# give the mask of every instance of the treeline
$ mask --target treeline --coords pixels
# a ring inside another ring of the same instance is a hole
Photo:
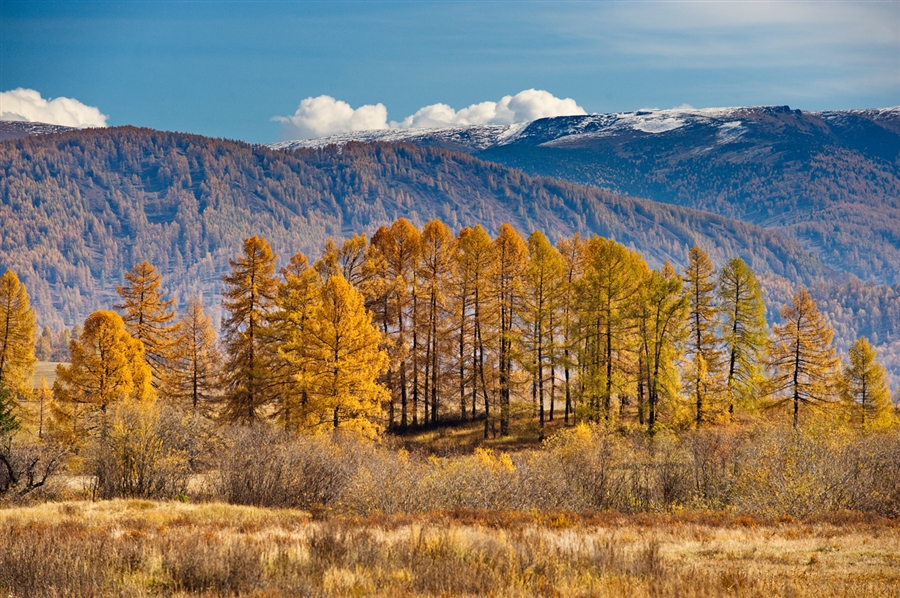
[[[604,237],[563,237],[554,247],[540,231],[523,238],[510,224],[492,238],[481,226],[454,232],[436,219],[419,229],[402,218],[367,238],[359,234],[340,244],[329,239],[315,261],[298,252],[278,271],[275,252],[263,238],[247,238],[224,276],[222,338],[196,297],[178,314],[156,267],[143,260],[126,274],[113,310],[92,313],[70,345],[69,364],[59,365],[53,389],[31,387],[38,333],[26,288],[10,270],[0,280],[0,436],[0,495],[22,497],[39,493],[62,466],[86,476],[95,496],[177,496],[187,493],[191,475],[207,480],[200,494],[243,503],[302,506],[355,503],[360,511],[443,509],[428,480],[443,480],[463,488],[453,504],[545,508],[564,507],[548,483],[573,500],[565,508],[658,509],[695,501],[712,509],[760,501],[754,509],[787,512],[809,484],[827,486],[882,465],[881,449],[892,455],[897,419],[883,368],[866,339],[857,340],[843,365],[838,360],[829,326],[806,291],[799,291],[768,335],[761,289],[753,271],[737,257],[717,271],[701,248],[691,249],[688,268],[650,268],[638,254]],[[364,448],[358,439],[477,422],[485,439],[510,435],[515,421],[531,420],[537,428],[587,425],[545,444],[550,451],[516,459],[483,451],[458,461],[427,463]],[[834,507],[894,512],[896,488],[867,473],[863,484],[882,494],[813,493]],[[769,507],[764,473],[769,458],[785,465],[806,450],[816,455]],[[408,485],[401,496],[382,487],[389,480]],[[802,435],[763,432],[774,423],[779,430],[803,428]],[[739,464],[758,468],[750,479],[734,468]],[[557,458],[571,470],[557,474],[549,462]],[[494,499],[474,491],[472,483],[497,493]],[[346,471],[327,464],[339,453]],[[830,446],[844,456],[829,464]],[[273,462],[264,446],[279,453]]]
[[[807,291],[799,291],[768,334],[762,290],[752,269],[737,257],[717,271],[706,253],[697,246],[690,251],[688,266],[679,272],[667,263],[653,271],[640,255],[607,238],[563,237],[555,246],[539,231],[524,239],[511,225],[502,225],[493,239],[480,225],[453,233],[445,223],[433,219],[420,230],[403,218],[367,238],[359,234],[340,244],[329,239],[313,264],[299,252],[276,274],[276,256],[265,239],[249,237],[224,278],[222,340],[196,297],[178,317],[157,269],[144,260],[126,274],[114,312],[99,310],[86,319],[82,333],[70,342],[70,365],[60,366],[54,387],[53,418],[76,441],[84,432],[106,429],[109,408],[125,399],[142,402],[155,397],[216,418],[244,422],[272,419],[288,430],[308,432],[348,426],[368,436],[449,422],[484,420],[484,438],[509,435],[514,404],[527,405],[542,430],[548,421],[605,421],[638,425],[653,433],[658,427],[681,428],[733,421],[741,414],[786,407],[793,426],[821,411],[866,427],[891,426],[895,417],[884,368],[866,338],[857,339],[842,369],[833,342],[832,329]],[[18,345],[11,339],[0,344],[0,383],[27,395],[28,363],[34,360],[34,320],[27,308],[9,306],[5,313],[22,321]],[[10,271],[4,276],[5,296],[27,306],[24,287]]]

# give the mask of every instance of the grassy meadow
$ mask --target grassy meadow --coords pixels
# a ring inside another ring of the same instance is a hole
[[[270,509],[213,503],[199,504],[122,499],[92,503],[73,501],[0,509],[0,586],[11,596],[318,596],[770,596],[896,596],[900,588],[900,526],[896,521],[845,514],[822,519],[769,521],[718,514],[622,515],[609,513],[449,511],[417,515],[317,520],[302,510]]]

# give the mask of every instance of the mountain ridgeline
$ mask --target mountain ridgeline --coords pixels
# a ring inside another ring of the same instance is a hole
[[[538,176],[549,176],[610,191],[704,210],[781,231],[835,270],[889,285],[900,280],[900,108],[865,110],[806,112],[785,107],[649,110],[627,113],[545,118],[525,125],[470,127],[430,130],[395,130],[352,133],[317,140],[279,143],[276,147],[328,146],[357,140],[404,140],[423,146],[437,146],[464,152]]]

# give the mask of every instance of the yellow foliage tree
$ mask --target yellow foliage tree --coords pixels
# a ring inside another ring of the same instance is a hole
[[[273,375],[272,361],[278,355],[266,335],[269,315],[275,310],[279,281],[274,277],[276,256],[265,239],[253,236],[244,240],[243,255],[230,261],[232,272],[223,277],[226,287],[223,293],[223,307],[229,312],[222,325],[227,360],[224,368],[225,418],[250,422],[259,418],[266,407],[277,401],[281,386]]]
[[[793,402],[793,425],[795,429],[799,424],[799,405],[827,404],[834,396],[836,390],[838,361],[833,344],[833,330],[818,309],[816,304],[806,289],[801,289],[794,297],[792,305],[785,305],[781,312],[782,324],[774,326],[767,365],[772,373],[769,381],[771,394],[780,402]]]
[[[167,399],[190,408],[195,411],[208,409],[219,396],[218,388],[219,370],[222,357],[218,347],[216,332],[212,322],[212,318],[205,313],[202,303],[198,297],[191,297],[185,310],[178,323],[178,331],[173,340],[171,354],[171,368],[164,387],[164,394]]]
[[[381,404],[388,399],[388,390],[377,380],[388,368],[389,357],[381,345],[382,336],[365,307],[362,294],[340,276],[336,274],[325,281],[315,281],[307,287],[310,300],[296,312],[291,330],[280,352],[297,367],[302,399],[294,411],[294,420],[318,430],[327,425],[335,429],[349,429],[368,437],[375,437],[380,432]]]
[[[877,353],[865,337],[860,337],[849,349],[849,361],[845,364],[841,384],[841,396],[850,409],[853,419],[858,419],[864,428],[881,428],[889,426],[893,420],[893,412],[886,370],[882,364],[877,361]]]
[[[172,344],[178,331],[178,324],[173,322],[175,318],[174,300],[164,298],[161,286],[161,275],[154,265],[145,260],[135,265],[125,276],[127,284],[123,286],[117,286],[117,292],[123,301],[115,306],[122,314],[126,330],[144,346],[144,356],[152,370],[154,388],[159,388],[169,373]]]
[[[35,358],[34,351],[34,340],[36,333],[35,317],[30,305],[29,297],[25,285],[21,283],[13,271],[7,270],[0,279],[0,387],[8,387],[14,394],[25,395],[29,393],[34,369]]]
[[[71,365],[57,365],[57,378],[54,384],[54,416],[58,425],[72,441],[78,441],[85,433],[106,435],[109,429],[109,414],[111,407],[126,400],[147,401],[155,399],[155,392],[151,384],[152,373],[144,358],[144,346],[126,331],[121,316],[111,311],[96,311],[85,320],[83,334],[70,342]]]
[[[510,406],[514,350],[518,342],[518,317],[523,299],[523,278],[528,262],[528,249],[526,243],[510,224],[504,224],[499,227],[498,234],[492,244],[493,267],[490,271],[491,290],[497,302],[499,319],[498,342],[498,378],[500,410],[500,436],[509,436]]]
[[[691,389],[695,403],[695,422],[698,427],[706,420],[710,419],[719,395],[724,388],[723,369],[724,363],[718,336],[719,317],[719,307],[717,301],[717,274],[707,253],[696,245],[689,252],[689,262],[683,274],[685,292],[689,299],[688,329],[689,333],[685,346],[687,357],[690,361],[689,374]]]

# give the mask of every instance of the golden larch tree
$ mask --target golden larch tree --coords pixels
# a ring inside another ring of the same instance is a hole
[[[893,423],[893,406],[891,400],[886,369],[877,359],[877,353],[865,337],[861,337],[849,348],[847,364],[845,362],[841,384],[841,396],[851,413],[851,418],[859,422],[863,428],[884,428]]]
[[[219,375],[222,356],[218,346],[216,331],[210,316],[206,314],[201,300],[194,295],[188,301],[178,323],[178,330],[172,345],[170,373],[163,388],[166,399],[196,411],[207,412],[219,396]]]
[[[463,228],[458,235],[458,250],[455,256],[455,275],[453,283],[458,337],[458,356],[460,404],[464,420],[466,408],[466,389],[470,389],[472,419],[476,418],[476,406],[480,389],[485,414],[484,437],[488,438],[490,426],[491,392],[493,376],[489,358],[493,348],[493,332],[496,309],[496,302],[490,291],[488,274],[493,268],[493,255],[490,237],[483,227],[479,225],[473,228]]]
[[[644,281],[650,270],[639,255],[616,242],[605,238],[594,237],[585,244],[585,270],[579,294],[580,304],[581,333],[584,346],[579,361],[586,365],[584,386],[590,398],[590,416],[595,419],[601,414],[607,421],[611,417],[613,396],[619,396],[620,407],[624,406],[635,375],[638,347],[636,306],[639,302]]]
[[[451,313],[448,294],[454,264],[454,256],[457,250],[457,240],[448,226],[439,220],[434,219],[425,224],[422,235],[422,246],[419,276],[423,303],[422,316],[425,337],[424,376],[424,419],[426,423],[439,421],[439,390],[448,344],[449,320]]]
[[[381,333],[373,323],[371,313],[365,308],[363,295],[339,275],[335,275],[323,281],[317,279],[309,288],[313,293],[302,317],[282,348],[282,352],[298,369],[298,381],[304,395],[303,408],[303,422],[319,429],[323,427],[350,429],[368,437],[375,437],[380,431],[381,406],[389,391],[378,380],[388,367],[389,357],[381,345]]]
[[[720,270],[718,282],[718,294],[721,319],[721,337],[724,345],[726,365],[726,383],[728,394],[728,411],[732,416],[736,400],[745,403],[759,396],[763,376],[762,370],[767,339],[765,309],[761,287],[752,269],[740,258],[733,258]]]
[[[250,422],[260,418],[267,407],[277,402],[280,387],[272,372],[272,363],[278,352],[267,340],[268,317],[275,309],[279,283],[274,275],[276,256],[265,239],[253,236],[245,240],[242,255],[229,261],[232,271],[223,277],[226,286],[223,295],[223,306],[228,313],[222,322],[223,336],[226,355],[223,374],[224,416],[229,419]]]
[[[36,324],[26,287],[12,270],[7,270],[0,279],[0,388],[5,387],[11,390],[13,394],[28,395],[31,389],[31,380],[34,372]]]
[[[570,417],[574,416],[572,371],[577,364],[577,354],[576,347],[578,343],[577,322],[577,289],[583,276],[585,257],[585,243],[577,233],[570,238],[562,238],[557,242],[557,247],[565,263],[565,277],[561,291],[563,299],[562,322],[562,363],[564,378],[565,405],[564,420],[566,424],[570,424]]]
[[[523,339],[530,359],[526,361],[526,366],[530,371],[532,379],[532,401],[538,405],[539,423],[542,431],[545,424],[545,372],[547,367],[553,368],[556,336],[562,319],[556,313],[561,305],[566,273],[566,264],[558,250],[552,246],[546,236],[538,231],[534,231],[528,238],[529,261],[524,276],[525,286],[522,318],[525,325]]]
[[[154,265],[145,260],[135,265],[130,272],[125,274],[126,284],[115,288],[123,301],[114,306],[121,313],[127,331],[144,346],[144,355],[153,373],[153,387],[159,389],[169,372],[172,343],[177,332],[178,325],[175,321],[174,299],[165,299],[162,288],[161,275]]]
[[[85,321],[82,333],[70,342],[71,364],[57,366],[57,378],[54,384],[54,416],[58,426],[71,441],[78,442],[84,434],[107,434],[110,422],[110,411],[113,406],[127,400],[152,401],[156,394],[151,384],[152,372],[144,357],[144,346],[128,333],[120,316],[114,312],[102,310],[90,315]]]
[[[769,394],[779,402],[793,402],[793,426],[798,428],[800,405],[826,405],[833,400],[837,387],[839,363],[833,343],[833,330],[806,289],[801,289],[794,297],[791,305],[785,305],[780,313],[782,323],[774,326],[767,363],[771,375],[769,379]]]
[[[717,273],[707,253],[698,246],[694,246],[689,252],[689,262],[683,274],[686,294],[689,300],[688,327],[688,337],[685,345],[686,355],[690,364],[689,372],[691,391],[695,401],[695,422],[698,427],[710,417],[723,386],[722,373],[723,359],[720,340],[718,336],[719,322],[718,318],[719,310],[717,299]]]
[[[493,268],[490,272],[490,280],[493,294],[496,299],[499,318],[498,343],[498,377],[500,412],[500,436],[509,436],[511,388],[514,350],[519,341],[519,315],[523,298],[523,278],[528,261],[528,251],[526,243],[515,229],[510,224],[502,224],[492,244]]]
[[[686,329],[688,298],[682,291],[683,282],[669,262],[665,262],[661,269],[653,272],[646,278],[642,297],[638,304],[638,328],[641,351],[638,382],[638,409],[639,421],[644,422],[644,403],[646,394],[647,422],[649,432],[654,433],[661,409],[665,401],[672,402],[677,400],[679,382],[676,364]]]

